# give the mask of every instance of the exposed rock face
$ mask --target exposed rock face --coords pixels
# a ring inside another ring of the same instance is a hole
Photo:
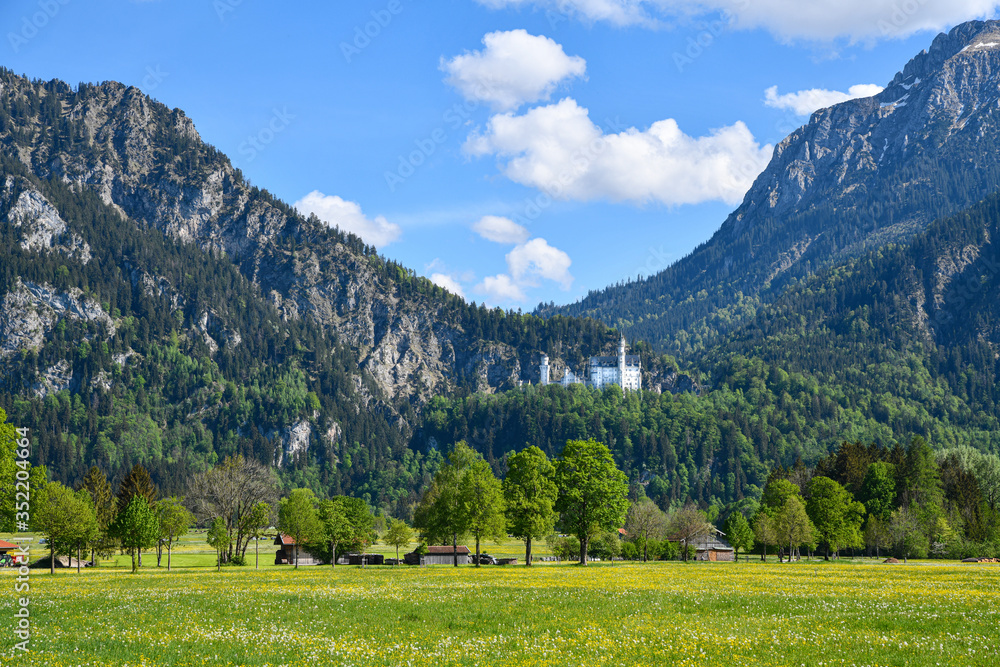
[[[831,204],[841,210],[855,208],[875,192],[888,194],[882,186],[890,181],[898,188],[885,203],[906,210],[905,203],[920,188],[936,187],[926,173],[923,178],[909,179],[903,171],[916,160],[940,160],[942,164],[964,164],[964,170],[988,163],[993,171],[996,161],[979,142],[987,134],[995,136],[999,125],[1000,98],[994,80],[1000,70],[1000,22],[969,22],[935,38],[930,48],[910,61],[877,96],[849,101],[815,112],[807,125],[792,133],[776,147],[772,161],[745,197],[743,204],[732,214],[723,229],[729,235],[742,234],[765,219],[791,217],[811,207]],[[933,210],[913,210],[907,219],[879,221],[871,232],[888,231],[877,236],[877,244],[901,238],[929,223],[936,216]],[[991,190],[985,181],[971,196],[949,206],[954,210],[975,202]],[[803,234],[800,243],[811,241]]]
[[[69,389],[73,386],[73,374],[72,369],[68,361],[62,359],[47,369],[40,375],[38,381],[30,387],[39,398],[44,398],[50,394]]]
[[[14,226],[22,229],[23,236],[21,242],[21,248],[38,252],[59,252],[69,257],[78,259],[85,264],[91,260],[91,250],[88,244],[77,234],[67,229],[66,223],[52,206],[40,193],[33,189],[25,189],[16,199],[8,214],[8,220]],[[13,197],[14,179],[8,176],[4,189],[4,198]]]
[[[278,433],[271,434],[271,438],[279,441],[281,446],[277,454],[276,465],[280,467],[295,460],[302,454],[308,451],[313,431],[311,424],[307,420],[302,420]]]
[[[88,149],[56,152],[46,142],[18,147],[18,156],[37,175],[92,190],[108,205],[139,225],[159,229],[174,239],[228,255],[287,319],[310,317],[358,351],[361,363],[389,398],[421,404],[434,394],[453,390],[462,380],[485,392],[514,388],[521,382],[538,381],[538,352],[470,335],[443,301],[406,288],[411,275],[389,275],[384,262],[369,251],[349,244],[314,217],[307,220],[267,194],[249,185],[224,155],[203,144],[190,119],[180,110],[169,110],[133,88],[108,82],[62,101],[65,116],[82,126]],[[26,227],[25,243],[32,248],[89,259],[90,250],[38,193],[24,192],[13,207],[9,219]],[[146,266],[127,267],[134,286],[169,299],[171,311],[187,307],[184,298],[168,278],[149,274]],[[212,353],[225,344],[239,344],[238,338],[215,313],[201,313],[195,327]],[[0,94],[16,95],[18,88],[35,84],[7,74]]]
[[[116,328],[113,319],[93,300],[84,296],[80,290],[74,288],[68,292],[60,292],[49,285],[39,285],[18,279],[15,288],[8,292],[0,303],[0,358],[6,357],[23,350],[38,349],[42,344],[46,335],[64,318],[101,323],[109,336],[115,336]]]
[[[104,202],[140,224],[155,227],[180,241],[227,253],[279,308],[286,318],[312,317],[361,352],[361,361],[388,396],[422,402],[434,393],[455,387],[457,369],[476,375],[479,388],[486,391],[514,387],[521,378],[521,366],[514,350],[501,344],[475,341],[439,309],[441,305],[418,295],[401,296],[398,283],[380,275],[370,258],[336,241],[319,220],[305,220],[246,183],[225,157],[202,144],[192,122],[179,110],[169,111],[134,89],[111,82],[92,89],[86,98],[65,112],[86,126],[93,151],[52,154],[42,145],[20,155],[39,176],[54,175],[66,182],[95,190]],[[26,242],[33,248],[59,248],[82,256],[88,253],[45,200],[28,193],[15,206],[19,220],[33,220]],[[132,283],[171,299],[172,310],[185,305],[166,279],[134,267]],[[196,168],[182,167],[161,138],[165,135],[201,149],[202,161]],[[210,349],[217,350],[227,327],[205,312],[198,328]],[[29,84],[13,77],[11,87]]]

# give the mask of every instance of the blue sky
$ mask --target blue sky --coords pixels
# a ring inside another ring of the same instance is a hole
[[[347,3],[264,3],[257,0],[32,0],[8,0],[0,5],[0,22],[5,27],[0,64],[33,78],[96,82],[114,80],[139,87],[160,102],[186,110],[204,139],[225,152],[252,182],[333,223],[360,233],[386,255],[478,302],[528,310],[541,301],[569,302],[612,283],[660,270],[712,236],[766,163],[773,145],[808,119],[810,109],[878,90],[941,30],[971,18],[993,17],[1000,2],[993,0],[842,0],[838,3],[773,0],[363,0]]]

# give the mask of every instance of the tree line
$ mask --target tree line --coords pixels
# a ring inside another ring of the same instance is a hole
[[[545,539],[557,555],[587,564],[588,557],[638,559],[691,558],[698,543],[722,535],[737,552],[777,553],[779,559],[800,557],[802,550],[835,559],[845,549],[910,558],[959,558],[1000,554],[1000,458],[966,446],[936,452],[920,437],[889,447],[848,441],[814,466],[774,467],[760,493],[728,503],[697,503],[649,496],[653,483],[648,475],[629,476],[616,465],[611,449],[594,439],[568,440],[555,458],[533,444],[504,457],[502,480],[484,456],[461,441],[454,445],[413,508],[413,529],[403,519],[377,514],[366,500],[347,496],[318,497],[309,487],[294,488],[282,496],[276,471],[239,455],[189,479],[184,497],[160,497],[147,471],[137,463],[114,491],[103,471],[94,466],[75,490],[45,479],[44,468],[32,471],[38,477],[32,528],[46,536],[52,559],[61,554],[109,557],[116,549],[131,556],[133,571],[141,566],[143,551],[155,548],[158,566],[165,552],[169,571],[173,546],[195,524],[208,527],[207,542],[216,549],[218,566],[246,564],[248,548],[274,529],[294,539],[296,562],[300,549],[334,565],[343,554],[363,551],[379,539],[400,551],[417,533],[424,544],[449,544],[456,554],[459,540],[475,540],[475,565],[481,562],[481,542],[512,536],[525,542],[525,565],[533,563],[533,544]],[[0,475],[7,472],[14,452],[8,442],[0,459]]]

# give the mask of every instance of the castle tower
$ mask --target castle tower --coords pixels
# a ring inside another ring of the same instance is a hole
[[[541,355],[540,372],[540,385],[545,386],[549,384],[549,358],[545,355]]]
[[[619,343],[618,363],[618,383],[623,387],[625,386],[626,354],[626,342],[623,334]]]

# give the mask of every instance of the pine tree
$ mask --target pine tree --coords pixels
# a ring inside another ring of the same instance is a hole
[[[120,514],[130,503],[135,496],[141,496],[146,500],[147,506],[152,510],[159,494],[146,468],[140,464],[135,464],[125,478],[120,482],[116,500],[117,509]],[[142,552],[141,548],[138,552],[138,566],[142,567]]]
[[[152,506],[158,498],[159,494],[146,468],[140,464],[135,464],[119,485],[117,496],[117,506],[119,511],[127,507],[135,495],[142,495],[146,500],[148,505]]]
[[[94,540],[91,544],[91,559],[95,564],[97,556],[106,557],[113,553],[114,546],[109,534],[109,529],[115,517],[117,502],[113,490],[104,473],[99,467],[93,465],[84,478],[80,488],[87,491],[90,495],[94,506],[99,530]]]

